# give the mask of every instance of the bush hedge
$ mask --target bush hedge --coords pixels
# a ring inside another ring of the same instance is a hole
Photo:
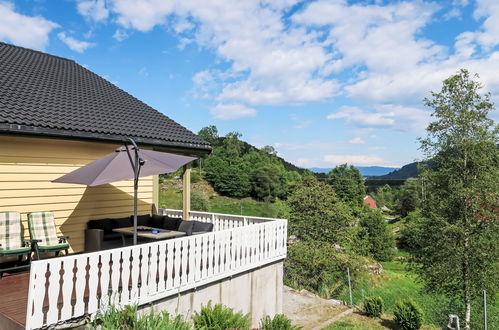
[[[411,299],[400,301],[396,304],[394,312],[395,320],[400,327],[404,330],[418,330],[422,326],[423,320],[423,313],[420,307]]]
[[[378,296],[376,297],[366,297],[363,304],[364,306],[364,311],[368,316],[373,317],[379,317],[383,312],[384,306],[384,302],[382,298]]]
[[[210,301],[207,306],[202,306],[200,311],[195,313],[193,317],[194,325],[196,329],[211,330],[220,330],[231,329],[246,330],[250,328],[251,324],[248,314],[242,314],[241,312],[235,313],[232,309],[221,304],[211,305]]]
[[[277,314],[273,317],[275,318],[269,318],[271,317],[267,316],[261,319],[260,324],[260,330],[298,330],[302,328],[292,324],[290,319],[284,315],[282,314]]]

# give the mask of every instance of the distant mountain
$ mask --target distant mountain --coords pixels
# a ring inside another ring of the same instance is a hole
[[[360,172],[364,177],[379,176],[385,175],[389,173],[394,172],[394,170],[398,170],[398,168],[387,167],[375,166],[369,166],[365,167],[356,167],[358,168]],[[332,168],[308,168],[312,171],[316,173],[323,173],[325,174],[332,170]]]
[[[391,180],[404,180],[410,178],[417,177],[419,173],[418,166],[419,162],[414,162],[409,164],[405,165],[401,168],[391,172],[385,175],[377,176],[373,177],[373,179],[380,180],[386,179]]]

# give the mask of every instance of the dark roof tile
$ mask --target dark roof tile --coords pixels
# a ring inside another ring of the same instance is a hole
[[[131,136],[153,144],[167,146],[181,146],[189,148],[210,150],[208,143],[184,127],[97,75],[71,60],[0,42],[0,123],[26,126],[30,128],[43,128],[52,131],[60,130],[77,132],[80,137],[94,138],[99,135],[108,140]]]

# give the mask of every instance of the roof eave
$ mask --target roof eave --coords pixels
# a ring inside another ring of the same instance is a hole
[[[66,139],[74,140],[100,142],[111,142],[124,143],[131,136],[137,143],[144,146],[155,147],[170,149],[181,149],[193,155],[201,156],[209,154],[212,149],[210,145],[199,144],[176,141],[170,141],[133,136],[117,135],[93,132],[74,130],[66,130],[24,125],[5,123],[0,123],[0,135],[19,135]]]

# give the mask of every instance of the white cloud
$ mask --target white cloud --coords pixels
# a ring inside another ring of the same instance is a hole
[[[96,22],[101,22],[107,19],[109,15],[109,11],[106,5],[104,0],[80,0],[77,5],[77,9],[79,13],[83,16],[92,20]]]
[[[307,151],[314,150],[314,151],[321,150],[327,150],[329,151],[337,149],[341,149],[345,146],[341,143],[337,142],[313,141],[312,142],[290,143],[280,142],[273,144],[276,149],[289,151],[304,150],[309,150]]]
[[[360,137],[356,137],[352,139],[348,142],[351,144],[365,144],[366,142]]]
[[[369,113],[365,111],[360,108],[351,106],[342,106],[339,112],[330,114],[326,118],[331,120],[336,119],[346,119],[348,123],[354,124],[360,127],[388,127],[392,126],[395,122],[393,118],[394,114],[393,112],[383,113]]]
[[[474,41],[482,46],[486,49],[490,49],[498,44],[499,44],[499,3],[495,0],[477,0],[477,5],[474,14],[475,19],[479,20],[484,19],[482,26],[480,30],[474,33]]]
[[[51,31],[59,26],[59,25],[40,16],[29,16],[23,15],[15,11],[14,4],[10,2],[0,1],[0,40],[12,43],[21,46],[42,50],[47,46],[49,39],[49,35]]]
[[[128,38],[129,36],[127,32],[125,30],[121,29],[117,29],[113,35],[113,38],[118,41],[120,42]]]
[[[57,36],[63,42],[72,50],[77,52],[82,53],[87,49],[95,46],[95,43],[93,43],[85,41],[81,41],[69,36],[64,32],[60,32]]]
[[[376,155],[326,155],[323,157],[323,161],[328,163],[332,165],[336,165],[345,164],[345,163],[359,166],[359,165],[366,166],[370,166],[386,164],[386,161],[380,157]]]
[[[341,110],[329,119],[345,118],[349,123],[362,127],[384,127],[420,130],[427,119],[425,111],[417,108],[430,90],[439,90],[442,80],[464,67],[481,74],[482,79],[495,98],[499,98],[499,55],[492,50],[499,42],[499,3],[495,0],[477,0],[475,15],[482,25],[477,31],[465,31],[457,37],[453,47],[446,47],[424,37],[429,24],[445,15],[438,2],[423,1],[371,2],[365,1],[353,3],[345,0],[319,0],[308,3],[295,12],[289,10],[296,4],[297,0],[262,1],[141,0],[109,0],[103,6],[113,14],[113,21],[125,29],[134,29],[145,32],[160,25],[177,34],[179,41],[178,48],[182,49],[189,43],[196,43],[201,49],[213,51],[220,66],[202,71],[194,76],[194,96],[207,99],[222,105],[243,104],[253,108],[265,105],[298,105],[313,102],[327,102],[341,94],[358,107]],[[448,18],[457,15],[462,8],[469,5],[468,0],[454,0],[447,13]],[[477,52],[484,49],[488,51],[477,56]]]
[[[111,10],[118,14],[117,22],[126,28],[134,28],[140,31],[145,32],[151,30],[156,25],[165,23],[167,15],[171,14],[174,8],[174,1],[156,0],[143,0],[139,1],[133,0],[111,0],[110,3]]]
[[[256,116],[256,110],[247,107],[243,105],[237,104],[218,104],[217,106],[213,107],[210,111],[212,115],[213,115],[215,119],[225,120],[229,120],[242,118],[247,117],[252,117]]]
[[[158,25],[169,25],[179,36],[181,49],[189,42],[194,41],[200,46],[214,50],[218,57],[230,65],[225,74],[226,79],[219,79],[217,93],[212,96],[222,103],[241,103],[253,106],[263,105],[296,104],[330,99],[339,89],[338,83],[321,75],[321,68],[329,61],[331,57],[317,38],[317,33],[283,24],[282,14],[297,1],[260,2],[256,1],[176,1],[148,0],[141,1],[123,0],[111,0],[110,7],[117,17],[117,22],[125,28],[132,28],[142,31],[148,31]],[[233,75],[238,75],[238,79],[230,79]],[[191,33],[188,39],[184,33]]]

